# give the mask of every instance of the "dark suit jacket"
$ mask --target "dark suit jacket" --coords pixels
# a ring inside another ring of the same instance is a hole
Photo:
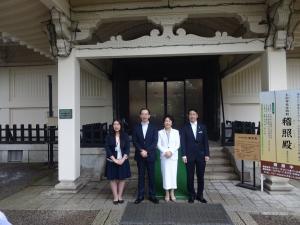
[[[145,149],[147,151],[148,155],[146,159],[146,160],[150,162],[154,162],[156,157],[156,153],[158,138],[158,131],[156,127],[153,124],[149,123],[145,138],[144,138],[141,124],[136,125],[133,131],[132,137],[133,143],[135,147],[135,155],[134,159],[137,161],[144,159],[140,154],[141,150],[141,149]]]
[[[115,150],[116,144],[116,140],[114,135],[108,135],[105,140],[105,144],[106,154],[107,158],[109,158],[113,155],[116,159],[117,157],[117,153]],[[122,156],[124,156],[124,154],[127,154],[129,158],[130,146],[130,144],[128,134],[126,133],[121,133],[120,138],[120,149],[121,147]]]
[[[197,131],[196,140],[190,123],[191,122],[187,122],[184,126],[181,131],[181,146],[182,156],[186,156],[188,160],[192,160],[199,159],[203,158],[205,156],[209,156],[209,149],[207,131],[205,125],[201,124],[202,123],[197,122]]]

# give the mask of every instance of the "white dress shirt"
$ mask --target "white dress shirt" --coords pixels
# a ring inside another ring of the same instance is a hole
[[[122,154],[120,146],[120,138],[116,138],[116,145],[115,150],[117,153],[117,159],[122,159]]]
[[[142,125],[142,129],[144,138],[146,137],[147,130],[148,128],[149,122],[144,123],[143,121],[141,124]]]
[[[194,136],[196,140],[197,128],[197,122],[192,123],[194,122],[190,122],[194,135]]]

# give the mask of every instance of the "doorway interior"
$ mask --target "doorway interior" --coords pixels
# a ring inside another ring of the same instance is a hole
[[[192,56],[190,57],[171,57],[114,59],[112,65],[113,101],[114,117],[127,120],[129,127],[129,134],[135,124],[139,122],[139,112],[140,108],[146,107],[150,109],[151,113],[151,121],[156,124],[159,129],[163,126],[162,120],[165,114],[169,114],[173,116],[175,120],[174,128],[181,128],[184,123],[188,119],[186,115],[189,108],[194,108],[198,110],[199,114],[199,118],[207,127],[208,131],[208,135],[211,140],[218,140],[220,135],[220,92],[219,67],[218,56]]]
[[[139,115],[137,109],[144,107],[151,109],[151,120],[158,128],[162,128],[162,120],[165,115],[171,115],[174,119],[173,127],[179,129],[184,125],[185,119],[188,109],[192,108],[197,110],[199,114],[199,119],[202,120],[203,116],[202,110],[203,110],[203,79],[188,79],[184,80],[170,81],[165,77],[163,81],[132,80],[129,81],[129,120],[131,127],[138,122]]]

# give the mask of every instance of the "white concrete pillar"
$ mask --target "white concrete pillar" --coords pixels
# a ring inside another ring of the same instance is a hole
[[[262,56],[262,61],[261,65],[262,69],[261,78],[261,85],[262,91],[268,91],[287,90],[287,72],[286,53],[285,49],[279,49],[267,48]],[[266,176],[265,175],[266,179],[264,183],[264,187],[266,191],[273,194],[276,193],[282,193],[291,191],[294,187],[288,183],[290,179],[280,177],[270,176]]]
[[[73,50],[70,56],[66,58],[59,58],[58,61],[58,118],[58,178],[60,183],[55,186],[56,190],[75,192],[82,186],[82,184],[79,179],[80,175],[80,65],[78,60],[75,56],[75,50]],[[63,118],[61,114],[67,110],[71,111],[72,115],[71,118]]]
[[[261,85],[262,91],[267,91],[286,90],[287,88],[287,82],[286,53],[285,49],[281,49],[277,50],[272,48],[267,48],[263,54],[262,57],[262,62],[261,64],[262,68]]]

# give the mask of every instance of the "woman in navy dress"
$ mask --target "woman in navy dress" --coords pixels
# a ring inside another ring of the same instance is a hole
[[[128,134],[122,131],[122,126],[120,120],[114,120],[112,126],[113,126],[112,133],[106,137],[106,142],[105,146],[107,159],[106,162],[106,166],[105,175],[110,182],[111,189],[113,194],[113,203],[116,204],[120,203],[121,205],[124,201],[122,197],[125,185],[125,179],[131,177],[130,167],[128,158],[129,156],[130,146]]]

